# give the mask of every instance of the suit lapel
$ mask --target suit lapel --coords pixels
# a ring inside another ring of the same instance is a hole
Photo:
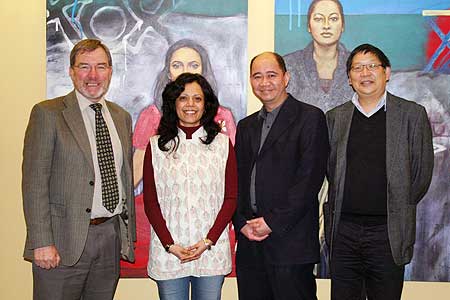
[[[256,122],[249,122],[250,125],[248,139],[249,137],[251,145],[252,153],[252,157],[256,159],[259,150],[261,138],[261,131],[263,122],[262,118],[259,117],[258,113],[255,113],[254,117],[256,118]]]
[[[298,101],[289,96],[288,97],[285,102],[282,106],[274,123],[268,134],[259,154],[260,156],[275,143],[277,139],[281,136],[284,131],[286,131],[295,120],[298,115],[297,106],[292,105],[293,101]],[[259,131],[261,136],[261,129],[260,131]]]
[[[73,135],[79,146],[89,165],[93,171],[93,166],[92,155],[89,141],[83,119],[77,100],[74,90],[72,92],[65,96],[64,100],[63,100],[66,107],[62,112],[64,118]]]
[[[336,128],[333,130],[338,134],[337,141],[337,148],[336,153],[337,161],[336,170],[336,174],[342,174],[342,176],[336,177],[336,185],[338,189],[337,193],[342,193],[343,196],[345,181],[345,176],[347,161],[346,163],[347,155],[347,148],[349,136],[354,110],[354,106],[350,101],[343,109],[342,113],[336,114]],[[340,206],[338,209],[340,210]]]
[[[387,93],[386,106],[386,170],[389,183],[390,174],[392,173],[393,162],[397,159],[396,158],[397,149],[400,138],[400,134],[403,115],[400,108],[400,104],[393,94]]]

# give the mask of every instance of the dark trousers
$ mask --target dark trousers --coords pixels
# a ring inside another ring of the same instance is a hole
[[[314,274],[313,273],[314,264],[284,265],[271,265],[264,262],[264,257],[263,250],[260,243],[256,242],[248,244],[252,249],[245,249],[253,252],[252,263],[236,261],[236,271],[239,300],[285,300],[289,299],[302,300],[317,300],[316,293],[317,288]],[[240,250],[238,244],[238,251]]]
[[[37,266],[33,263],[33,300],[78,300],[82,298],[84,300],[112,300],[118,283],[120,268],[120,233],[118,217],[115,217],[99,225],[90,225],[85,247],[80,259],[74,266],[65,266],[61,265],[53,269],[46,270]]]
[[[332,245],[331,268],[331,296],[332,300],[360,300],[362,295],[364,295],[364,289],[369,300],[400,300],[403,286],[404,270],[404,266],[399,266],[395,264],[391,252],[386,224],[378,225],[369,225],[361,223],[356,223],[345,220],[341,220],[337,233]]]

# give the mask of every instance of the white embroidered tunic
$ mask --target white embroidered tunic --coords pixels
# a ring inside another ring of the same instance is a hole
[[[178,130],[179,142],[178,149],[173,153],[161,151],[158,147],[158,135],[150,139],[155,182],[159,205],[167,226],[176,244],[186,247],[194,244],[206,237],[207,233],[211,229],[224,201],[225,173],[229,147],[229,140],[227,136],[219,133],[211,144],[205,145],[199,139],[207,135],[202,127],[193,133],[192,139],[186,139],[185,133],[180,129]],[[204,276],[225,275],[231,272],[231,254],[228,230],[224,230],[214,247],[209,251],[205,250],[199,259],[182,264],[175,255],[167,253],[154,231],[151,227],[151,236],[148,267],[148,275],[155,280],[163,280],[179,278],[189,276]]]

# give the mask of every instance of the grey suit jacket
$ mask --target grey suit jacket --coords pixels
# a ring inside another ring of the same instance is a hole
[[[431,182],[434,159],[431,130],[425,109],[420,105],[387,93],[386,114],[386,155],[388,232],[392,254],[396,264],[401,265],[409,263],[413,255],[413,248],[415,240],[416,218],[416,205],[423,198]],[[346,165],[347,145],[354,108],[350,101],[333,109],[326,114],[331,150],[329,158],[327,174],[329,186],[328,202],[324,203],[325,231],[327,243],[332,250],[333,239],[338,227],[344,193]]]
[[[75,93],[73,90],[68,95],[39,103],[33,107],[25,135],[23,155],[22,176],[22,187],[24,211],[27,229],[27,235],[24,253],[24,259],[33,260],[33,249],[45,246],[55,245],[61,257],[61,264],[69,266],[74,265],[80,258],[86,241],[93,198],[94,184],[94,170],[89,141]],[[122,257],[134,261],[133,243],[136,239],[135,226],[135,214],[131,164],[132,156],[131,131],[132,125],[130,115],[119,106],[107,100],[107,105],[121,141],[124,157],[122,171],[120,175],[124,186],[124,193],[122,197],[128,211],[128,224],[121,218]]]

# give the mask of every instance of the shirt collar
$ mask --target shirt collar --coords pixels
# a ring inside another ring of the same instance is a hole
[[[351,101],[358,110],[359,111],[364,115],[367,117],[371,117],[373,115],[383,107],[384,107],[384,109],[385,113],[387,108],[386,105],[386,101],[387,93],[386,90],[380,99],[376,107],[371,111],[366,113],[363,109],[359,102],[359,98],[357,93],[354,93],[354,94]]]
[[[270,114],[271,117],[272,115],[274,119],[278,114],[281,109],[285,101],[283,103],[271,111],[269,112],[268,112],[263,105],[258,114],[259,117],[265,120]]]
[[[82,111],[86,110],[89,106],[90,105],[94,103],[88,99],[76,90],[75,91],[76,97],[78,101],[80,108],[81,112]],[[106,104],[104,97],[103,97],[97,102],[96,103],[101,103],[104,108]]]

